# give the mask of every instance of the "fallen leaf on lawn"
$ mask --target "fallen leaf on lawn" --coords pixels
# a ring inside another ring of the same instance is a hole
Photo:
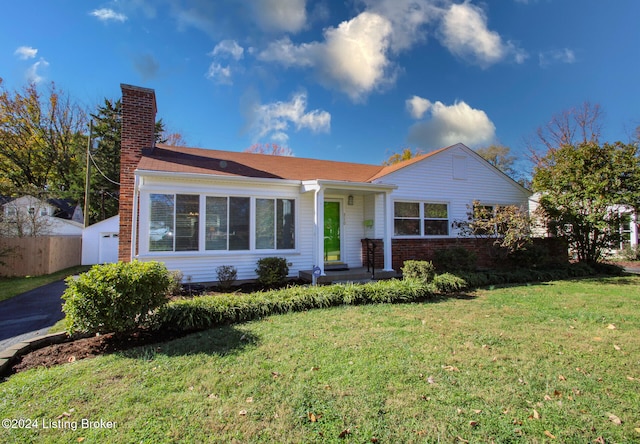
[[[544,433],[546,436],[552,439],[556,439],[556,438],[552,433],[547,430],[545,430]]]
[[[462,443],[469,443],[469,441],[462,438],[463,437],[457,436],[458,441]]]
[[[636,379],[636,378],[629,376],[627,376],[627,379],[631,381],[637,380]]]
[[[478,424],[478,421],[470,421],[469,424],[470,427],[474,427],[478,426],[479,422]]]
[[[192,391],[195,389],[193,388],[195,387],[191,386],[187,388],[189,389],[188,390]]]
[[[253,397],[248,397],[247,399],[246,397],[246,402],[249,403],[253,403]]]
[[[604,439],[602,436],[600,436],[593,441],[593,442],[597,444],[605,444],[605,440]]]
[[[615,415],[613,414],[609,414],[608,418],[613,424],[617,425],[621,425],[622,423],[621,419]]]
[[[459,369],[457,367],[449,365],[445,366],[443,366],[443,369],[447,371],[459,371]]]
[[[274,379],[279,377],[282,375],[278,372],[274,371],[272,372],[271,373],[271,374]]]
[[[76,358],[75,356],[70,356],[68,359],[68,361],[69,363],[74,362],[75,362]]]
[[[474,413],[478,414],[482,413],[482,410],[477,409],[473,410],[474,412]]]
[[[615,350],[620,351],[621,349],[622,348],[617,345],[615,343],[613,346]]]
[[[378,438],[374,437],[373,436],[370,440],[371,443],[377,443],[379,442]]]
[[[64,417],[70,417],[71,415],[71,413],[64,411],[66,412],[64,412],[55,419],[62,419]]]
[[[548,395],[545,395],[544,398],[545,401],[549,401],[553,399]]]
[[[539,420],[540,418],[540,416],[537,410],[533,409],[533,419]]]
[[[313,367],[312,366],[311,371],[317,371],[321,368],[319,367]]]
[[[85,439],[85,437],[79,437],[78,439],[77,437],[77,442],[83,442]]]
[[[640,434],[640,428],[635,428],[634,431],[639,434]]]
[[[427,379],[427,382],[430,384],[434,384],[435,382],[433,376],[429,376]]]
[[[340,438],[344,438],[350,434],[350,429],[346,428],[348,429],[344,429],[338,436]]]
[[[600,337],[594,337],[593,340],[596,341],[602,341],[602,338]]]
[[[208,398],[213,399],[218,399],[218,395],[216,394],[212,394],[214,393],[210,394],[209,393]]]
[[[241,416],[246,416],[247,414],[247,410],[243,410],[245,409],[241,410],[240,409],[239,414]]]
[[[562,376],[564,375],[559,375],[558,378],[560,381],[566,381],[566,377]]]
[[[617,328],[614,324],[609,324],[607,327],[607,329],[613,330]]]
[[[562,393],[559,391],[558,390],[554,390],[553,396],[554,395],[556,397],[562,397]]]
[[[308,412],[308,419],[312,422],[317,422],[317,416],[312,412]]]
[[[458,408],[457,410],[457,414],[461,414],[462,413],[462,409]]]

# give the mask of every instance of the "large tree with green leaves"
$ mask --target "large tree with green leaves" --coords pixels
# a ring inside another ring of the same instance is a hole
[[[547,225],[552,234],[565,238],[580,262],[597,262],[603,259],[608,249],[619,245],[621,239],[620,230],[621,218],[616,206],[624,205],[636,209],[640,207],[640,159],[637,145],[618,142],[601,145],[594,141],[584,141],[574,145],[569,144],[547,150],[547,154],[538,158],[533,177],[533,189],[540,193],[539,212],[547,221]]]
[[[496,144],[494,144],[487,147],[479,148],[475,150],[477,153],[491,164],[509,176],[515,178],[516,172],[513,165],[516,159],[515,156],[511,155],[511,151],[509,147]]]
[[[35,83],[29,84],[20,91],[9,91],[2,88],[2,79],[0,79],[0,169],[1,183],[5,190],[18,190],[30,187],[42,191],[46,191],[51,195],[79,200],[82,195],[83,183],[84,147],[86,143],[86,116],[82,108],[52,83],[44,96]]]

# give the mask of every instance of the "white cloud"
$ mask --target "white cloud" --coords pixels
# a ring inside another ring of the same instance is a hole
[[[255,20],[262,29],[270,31],[296,33],[305,27],[307,21],[306,4],[305,0],[252,0],[249,4],[253,6]]]
[[[363,12],[351,20],[342,22],[335,28],[329,28],[324,31],[324,41],[294,45],[288,37],[272,43],[257,56],[264,61],[275,61],[287,66],[312,67],[320,83],[331,89],[336,89],[345,93],[354,101],[360,100],[373,90],[391,81],[389,74],[390,63],[387,54],[389,47],[389,37],[392,31],[390,22],[380,15],[368,12]]]
[[[391,50],[398,52],[409,48],[418,42],[425,41],[427,36],[427,30],[425,26],[437,20],[441,17],[443,11],[440,5],[443,1],[433,0],[363,0],[368,10],[384,17],[392,24],[392,31],[389,37]]]
[[[562,63],[571,64],[576,62],[576,56],[574,51],[565,47],[564,49],[554,50],[539,53],[539,63],[541,67],[546,67],[554,63]]]
[[[15,50],[14,55],[16,55],[19,59],[24,60],[31,59],[35,57],[37,55],[38,49],[26,46],[21,46]]]
[[[406,100],[405,102],[407,109],[412,117],[415,119],[419,119],[423,117],[424,113],[431,107],[432,103],[427,99],[415,95],[411,98]]]
[[[123,22],[127,20],[127,16],[121,13],[118,13],[111,9],[105,8],[100,9],[96,9],[89,14],[93,16],[104,22],[110,21],[114,21]]]
[[[231,68],[228,66],[223,66],[218,63],[214,62],[210,64],[210,65],[205,77],[211,80],[218,84],[223,84],[230,85],[233,83],[232,78]]]
[[[307,129],[315,133],[326,132],[330,131],[331,116],[328,112],[318,109],[307,112],[307,95],[303,91],[294,95],[290,101],[286,102],[279,101],[274,103],[264,104],[257,103],[252,108],[252,113],[250,126],[255,135],[256,140],[262,139],[267,137],[276,142],[282,143],[289,139],[287,133],[292,126],[296,131]]]
[[[466,103],[462,101],[448,106],[438,101],[432,103],[425,98],[422,103],[430,102],[430,106],[424,111],[429,112],[429,116],[426,120],[416,123],[410,127],[408,138],[409,142],[425,149],[430,150],[459,143],[463,143],[470,146],[491,143],[495,137],[495,126],[484,111],[472,108]]]
[[[41,75],[40,71],[47,68],[50,64],[45,59],[41,58],[40,60],[29,67],[26,74],[27,79],[29,82],[38,83],[42,82],[45,79],[43,75]]]
[[[237,61],[243,58],[244,49],[234,40],[223,40],[216,45],[210,55],[215,56],[230,56]]]
[[[470,4],[468,0],[460,4],[452,4],[443,17],[440,27],[440,37],[443,44],[450,52],[462,59],[485,68],[510,56],[518,63],[522,63],[527,57],[527,53],[511,42],[504,42],[500,35],[496,32],[488,29],[486,15],[480,7]]]

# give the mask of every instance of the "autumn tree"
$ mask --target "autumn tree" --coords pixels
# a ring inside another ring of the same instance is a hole
[[[293,156],[294,154],[292,150],[288,147],[286,147],[273,143],[256,143],[245,149],[244,152],[258,154],[263,154],[281,156]]]
[[[510,148],[502,145],[493,144],[487,147],[475,149],[477,153],[491,164],[509,176],[515,178],[516,172],[513,166],[516,159],[516,157],[512,155]]]
[[[82,108],[52,83],[43,97],[35,83],[29,84],[20,91],[8,91],[2,88],[2,79],[0,80],[0,174],[4,185],[9,185],[16,189],[34,187],[39,190],[45,190],[60,197],[67,197],[76,200],[80,199],[83,185],[82,174],[84,158],[83,149],[85,142],[86,116]]]
[[[617,210],[618,206],[626,206],[636,209],[640,208],[640,164],[638,146],[634,144],[625,144],[621,142],[600,144],[590,139],[576,144],[567,144],[557,147],[551,147],[544,156],[540,156],[534,170],[533,189],[540,193],[539,213],[546,220],[548,228],[552,234],[566,239],[580,262],[594,263],[602,260],[608,249],[620,246],[621,236],[620,230],[621,216]],[[593,133],[589,132],[589,139]]]
[[[408,147],[403,149],[400,153],[393,153],[389,158],[385,160],[382,164],[386,166],[392,165],[403,161],[411,159],[420,155],[424,153],[421,150],[417,149],[415,151]]]

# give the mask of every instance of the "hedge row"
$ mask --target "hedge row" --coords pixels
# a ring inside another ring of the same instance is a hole
[[[603,274],[617,275],[623,273],[619,267],[598,265],[572,264],[566,267],[549,270],[530,270],[447,273],[437,275],[430,280],[415,278],[380,281],[363,284],[337,284],[325,286],[295,286],[274,290],[245,294],[204,295],[192,298],[173,301],[159,308],[155,313],[154,324],[155,328],[183,331],[200,330],[223,324],[242,322],[277,314],[343,305],[357,305],[379,303],[404,303],[428,300],[444,294],[459,292],[472,288],[490,285],[547,281]]]

